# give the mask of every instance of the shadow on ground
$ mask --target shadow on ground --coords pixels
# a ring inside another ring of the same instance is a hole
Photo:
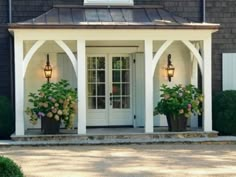
[[[158,144],[156,145],[123,145],[101,146],[64,146],[34,147],[22,147],[0,148],[0,154],[11,158],[21,165],[27,177],[54,177],[58,176],[63,177],[74,177],[95,176],[140,177],[161,176],[165,177],[169,176],[180,177],[185,176],[194,177],[201,176],[205,177],[210,176],[218,177],[225,176],[230,177],[236,176],[236,145],[177,145],[179,144],[163,145]]]

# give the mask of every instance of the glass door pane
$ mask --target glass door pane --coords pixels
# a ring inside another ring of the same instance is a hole
[[[88,66],[87,64],[88,75],[87,79],[88,85],[88,109],[106,109],[106,103],[105,105],[106,99],[106,70],[105,57],[88,57]]]
[[[115,56],[117,57],[112,57],[112,81],[112,93],[111,97],[112,103],[112,108],[115,109],[129,109],[130,107],[130,61],[129,57],[119,57]]]

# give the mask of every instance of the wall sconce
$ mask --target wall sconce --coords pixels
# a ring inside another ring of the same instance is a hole
[[[171,79],[174,75],[175,69],[173,65],[172,66],[171,58],[171,54],[169,54],[168,57],[167,62],[167,66],[166,71],[167,69],[167,76],[170,83],[171,81]]]
[[[45,79],[46,77],[48,84],[50,80],[50,79],[52,76],[52,68],[50,64],[49,55],[48,53],[47,55],[47,59],[46,64],[44,68],[44,69]]]

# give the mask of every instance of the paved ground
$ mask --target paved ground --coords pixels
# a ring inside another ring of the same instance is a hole
[[[207,176],[216,177],[236,177],[236,145],[207,145],[193,144],[189,145],[185,144],[173,144],[163,145],[158,144],[154,145],[126,145],[104,146],[67,146],[31,147],[18,147],[0,148],[0,154],[14,159],[22,168],[27,177],[91,177],[95,176],[136,177],[150,177],[155,176],[172,177],[209,177]]]

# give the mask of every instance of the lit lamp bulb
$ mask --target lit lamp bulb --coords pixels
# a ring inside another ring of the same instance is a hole
[[[44,68],[44,69],[45,79],[46,77],[48,84],[50,80],[50,79],[52,76],[52,68],[50,64],[49,55],[48,53],[47,55],[47,59],[46,64]]]
[[[175,69],[173,65],[172,66],[171,58],[171,54],[169,54],[168,56],[167,65],[167,69],[166,67],[167,72],[167,76],[170,83],[171,81],[171,79],[174,75]]]

